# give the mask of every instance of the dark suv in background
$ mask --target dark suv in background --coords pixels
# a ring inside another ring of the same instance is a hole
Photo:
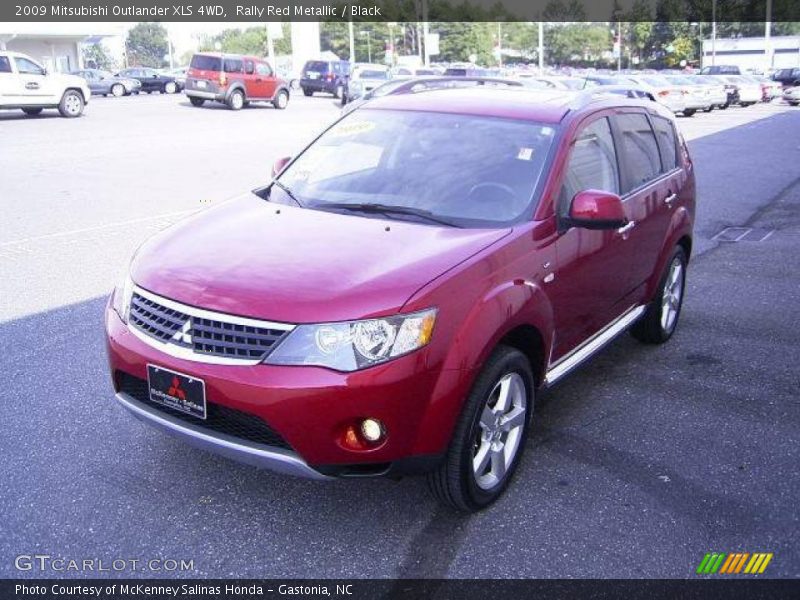
[[[772,76],[772,80],[776,81],[782,84],[783,87],[790,87],[800,85],[800,68],[786,68],[776,71]]]
[[[305,63],[301,76],[300,85],[305,96],[312,96],[314,92],[324,92],[332,94],[337,98],[341,98],[345,91],[350,71],[350,62],[338,60],[334,61],[313,60]]]

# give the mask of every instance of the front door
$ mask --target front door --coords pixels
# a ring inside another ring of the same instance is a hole
[[[255,76],[252,81],[253,91],[252,97],[264,99],[269,99],[274,96],[276,88],[276,81],[272,69],[269,64],[262,62],[255,63]]]
[[[556,331],[552,360],[558,360],[601,329],[628,308],[622,304],[628,291],[629,273],[629,245],[626,233],[618,230],[593,230],[571,227],[561,232],[556,242],[556,267],[549,288],[554,299],[553,306]],[[567,216],[572,199],[578,192],[591,189],[620,194],[620,173],[616,150],[608,116],[594,115],[580,125],[573,140],[556,209],[561,218]]]
[[[61,88],[56,86],[52,78],[47,76],[44,68],[28,58],[17,56],[14,60],[17,70],[19,100],[18,104],[27,105],[57,104],[60,100]]]

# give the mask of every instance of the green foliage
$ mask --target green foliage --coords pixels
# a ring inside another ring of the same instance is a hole
[[[111,71],[116,71],[118,66],[115,60],[107,52],[104,46],[100,43],[89,45],[84,45],[82,49],[83,63],[88,68],[94,68]]]
[[[159,68],[166,66],[168,62],[163,58],[168,52],[167,30],[159,23],[143,22],[137,24],[129,30],[126,40],[126,51],[129,65]]]
[[[214,51],[218,49],[222,52],[238,54],[246,54],[264,57],[268,55],[267,30],[266,25],[249,27],[244,29],[232,28],[225,29],[219,33],[214,35],[205,34],[199,38],[199,51]],[[291,53],[291,32],[289,23],[282,23],[282,38],[273,40],[274,53],[279,56]]]

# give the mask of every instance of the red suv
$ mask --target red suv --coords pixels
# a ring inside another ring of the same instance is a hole
[[[278,161],[269,185],[185,220],[146,242],[135,254],[126,276],[110,298],[105,321],[113,382],[118,401],[139,418],[199,446],[254,465],[311,478],[387,476],[427,473],[434,495],[457,510],[474,511],[489,505],[502,493],[517,466],[532,423],[535,399],[626,329],[645,343],[663,343],[673,335],[680,313],[692,240],[695,200],[694,168],[671,113],[653,102],[575,92],[449,88],[380,97],[341,118],[295,158]]]
[[[272,103],[276,109],[286,109],[290,97],[289,84],[278,77],[268,62],[258,57],[215,53],[198,53],[193,56],[187,74],[184,92],[193,106],[201,107],[207,99],[223,103],[233,110],[239,110],[254,101],[264,101]]]

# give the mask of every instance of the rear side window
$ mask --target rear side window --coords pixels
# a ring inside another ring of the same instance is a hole
[[[220,71],[221,69],[221,60],[219,57],[203,55],[194,55],[191,61],[190,67],[197,70]]]
[[[660,154],[664,172],[667,172],[677,167],[677,140],[673,124],[669,120],[654,115],[652,118],[654,124],[658,139]]]
[[[254,65],[253,61],[249,60],[245,60],[245,73],[248,74],[253,74],[254,72]]]
[[[564,181],[561,192],[560,202],[562,214],[568,210],[569,204],[576,194],[584,190],[593,189],[611,192],[616,194],[620,193],[617,155],[609,123],[607,118],[602,118],[593,122],[580,132],[571,151]]]
[[[661,171],[661,163],[659,150],[654,133],[646,116],[640,113],[630,113],[615,116],[620,131],[621,139],[620,155],[626,167],[626,177],[623,186],[623,193],[629,192],[645,184],[658,176]]]
[[[4,56],[0,56],[0,73],[11,73],[11,66],[8,57]]]
[[[238,73],[242,72],[243,68],[243,62],[241,59],[231,58],[224,58],[224,71],[227,73]]]

